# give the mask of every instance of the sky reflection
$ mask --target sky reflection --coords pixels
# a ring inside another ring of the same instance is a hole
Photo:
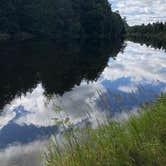
[[[55,117],[62,121],[69,117],[71,123],[78,127],[84,126],[88,123],[95,127],[98,122],[104,123],[108,117],[112,117],[114,115],[115,117],[126,118],[126,111],[129,110],[135,112],[138,106],[144,102],[154,100],[156,96],[162,92],[166,92],[166,53],[162,50],[155,50],[155,49],[130,42],[128,42],[124,52],[120,52],[116,58],[110,58],[107,66],[98,80],[99,81],[88,83],[84,80],[83,80],[80,86],[75,86],[71,91],[66,93],[62,96],[58,96],[46,97],[44,94],[44,89],[40,83],[32,92],[28,92],[20,97],[17,97],[4,107],[0,117],[0,149],[6,148],[0,152],[0,161],[3,157],[3,163],[11,163],[22,157],[21,151],[22,147],[25,147],[25,153],[28,160],[30,155],[32,157],[34,153],[38,153],[40,148],[43,143],[50,136],[52,132],[61,132],[67,126],[56,126],[55,121]],[[57,106],[61,107],[62,111],[56,111]],[[24,157],[21,162],[27,161]],[[33,149],[38,146],[39,149]]]
[[[2,132],[4,127],[12,123],[23,127],[32,125],[39,127],[55,126],[55,117],[64,121],[68,116],[73,124],[77,124],[88,119],[95,127],[95,120],[97,117],[101,117],[101,122],[105,114],[109,114],[108,109],[112,108],[112,112],[117,112],[116,108],[117,102],[120,108],[124,108],[126,106],[134,107],[144,101],[151,99],[161,92],[165,91],[166,87],[166,60],[165,51],[161,50],[155,50],[155,49],[130,42],[127,42],[127,46],[123,52],[119,53],[116,59],[110,58],[107,66],[103,72],[97,82],[86,83],[86,81],[82,81],[81,86],[75,86],[72,91],[65,93],[62,97],[54,95],[53,97],[47,98],[44,94],[44,90],[41,84],[38,84],[36,88],[32,92],[28,92],[20,97],[16,97],[11,103],[5,106],[0,118],[0,128]],[[135,103],[131,98],[133,94],[138,102]],[[62,111],[56,111],[59,106],[61,107]],[[126,100],[127,96],[129,100]],[[119,98],[119,101],[116,99]]]

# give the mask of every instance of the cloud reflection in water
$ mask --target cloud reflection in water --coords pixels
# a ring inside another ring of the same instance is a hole
[[[87,84],[85,80],[83,80],[80,86],[75,86],[72,91],[66,93],[61,97],[55,95],[48,99],[44,94],[44,90],[41,84],[38,84],[36,88],[32,92],[28,92],[20,97],[16,97],[11,103],[5,106],[3,112],[0,117],[0,143],[3,143],[1,140],[4,131],[8,132],[9,126],[11,125],[19,127],[17,131],[17,136],[13,135],[9,135],[5,140],[10,140],[5,142],[4,141],[5,146],[18,142],[16,146],[9,146],[5,151],[0,153],[0,160],[2,157],[4,162],[11,162],[12,156],[16,158],[21,155],[19,150],[22,145],[19,145],[20,142],[26,146],[27,152],[30,156],[34,150],[34,146],[30,142],[44,135],[41,134],[44,129],[46,135],[49,135],[48,129],[55,126],[55,122],[53,118],[66,119],[64,118],[69,117],[71,122],[77,126],[83,125],[86,123],[90,123],[94,126],[96,126],[97,120],[104,122],[107,116],[113,115],[117,115],[118,111],[125,111],[128,109],[135,110],[139,104],[153,99],[160,93],[166,91],[166,53],[162,50],[155,50],[155,49],[130,42],[127,42],[127,46],[123,53],[119,53],[116,59],[110,58],[108,65],[103,72],[98,80]],[[31,135],[29,135],[29,143],[26,138],[25,140],[14,139],[13,137],[18,138],[19,134],[24,134],[20,131],[27,131],[28,128],[32,129],[33,127],[35,128],[34,133],[37,133],[31,141]],[[61,105],[62,111],[56,113],[55,109],[57,105]],[[61,131],[61,129],[54,128],[54,131]],[[17,154],[13,148],[19,151]],[[106,101],[106,105],[102,103]],[[107,110],[111,108],[111,112]],[[127,114],[121,114],[125,116]],[[40,141],[38,147],[40,147]]]

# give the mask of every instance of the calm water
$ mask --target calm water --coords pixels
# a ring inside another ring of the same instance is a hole
[[[62,121],[69,118],[71,123],[78,127],[90,124],[95,127],[98,121],[103,124],[107,118],[127,118],[127,112],[136,112],[138,106],[146,102],[153,101],[160,92],[166,92],[166,52],[161,49],[156,49],[142,45],[127,41],[122,45],[119,43],[107,45],[99,43],[85,43],[80,46],[76,45],[64,46],[56,45],[52,42],[29,41],[22,43],[4,43],[0,45],[0,72],[1,76],[0,87],[0,105],[1,109],[0,122],[0,165],[3,166],[39,166],[39,152],[44,149],[46,143],[52,133],[56,133],[58,138],[58,134],[68,126],[57,125],[56,122],[58,120]]]

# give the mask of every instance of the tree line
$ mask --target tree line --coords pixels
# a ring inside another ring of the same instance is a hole
[[[111,10],[111,4],[106,0],[26,0],[0,0],[0,34],[6,33],[11,35],[11,36],[21,32],[25,32],[36,35],[41,36],[45,36],[53,38],[57,40],[72,39],[77,39],[91,37],[103,38],[104,37],[115,39],[121,37],[124,32],[124,25],[123,20],[119,14]]]
[[[141,35],[145,36],[146,35],[154,36],[158,37],[156,36],[162,37],[163,34],[166,34],[166,21],[165,23],[161,22],[158,22],[154,23],[150,24],[150,23],[146,25],[145,24],[133,26],[127,28],[127,31],[129,35],[132,34]]]

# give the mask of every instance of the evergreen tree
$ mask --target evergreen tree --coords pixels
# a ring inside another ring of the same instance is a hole
[[[88,38],[94,37],[97,38],[116,38],[120,37],[124,31],[124,23],[119,14],[111,11],[111,6],[107,0],[46,0],[0,0],[0,33],[8,33],[12,35],[19,32],[26,32],[31,33],[35,35],[42,35],[53,38],[57,40]]]

